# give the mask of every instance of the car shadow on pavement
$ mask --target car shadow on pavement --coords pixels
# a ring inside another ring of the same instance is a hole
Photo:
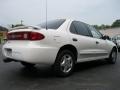
[[[20,75],[21,75],[28,78],[48,78],[55,77],[55,75],[54,71],[53,71],[51,66],[43,66],[37,65],[36,67],[30,68],[26,68],[24,67],[20,69]],[[76,64],[74,71],[74,73],[82,73],[84,71],[90,70],[94,68],[97,68],[102,67],[107,65],[111,65],[109,64],[104,60],[100,60],[98,61],[93,61],[80,63]]]
[[[105,60],[95,60],[97,61],[92,61],[79,63],[76,64],[74,71],[75,73],[79,72],[77,73],[84,71],[90,70],[93,69],[98,69],[96,68],[100,69],[98,68],[104,68],[102,67],[112,65],[110,64]]]
[[[55,76],[53,72],[51,67],[49,66],[41,66],[40,65],[30,68],[24,68],[26,67],[21,68],[20,72],[20,76],[21,75],[28,78],[50,78]]]

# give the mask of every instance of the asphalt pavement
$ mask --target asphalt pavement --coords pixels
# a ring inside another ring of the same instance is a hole
[[[0,49],[0,90],[120,90],[120,58],[119,60],[120,55],[120,54],[119,54],[117,62],[115,65],[108,64],[107,62],[103,60],[99,61],[95,61],[82,63],[77,64],[75,68],[74,74],[66,78],[60,78],[55,76],[53,71],[52,71],[50,66],[42,65],[37,65],[35,68],[29,69],[24,68],[20,63],[13,62],[9,63],[3,63],[2,59],[4,58],[1,53],[1,48]],[[0,46],[1,47],[1,44]]]
[[[100,30],[101,33],[105,35],[107,35],[111,37],[115,36],[116,35],[120,34],[120,28],[112,28],[112,29]]]

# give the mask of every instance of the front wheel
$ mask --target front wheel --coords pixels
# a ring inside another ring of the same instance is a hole
[[[75,57],[73,53],[71,51],[67,50],[62,50],[64,51],[59,52],[55,62],[54,65],[54,69],[57,75],[60,76],[65,77],[71,74],[72,74],[73,68],[74,70],[75,61]]]
[[[114,49],[113,49],[108,59],[106,60],[111,64],[115,64],[117,59],[117,51]]]

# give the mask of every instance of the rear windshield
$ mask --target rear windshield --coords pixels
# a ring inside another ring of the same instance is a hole
[[[58,29],[65,21],[65,19],[59,19],[55,20],[52,20],[47,22],[47,26],[46,24],[46,22],[39,25],[37,26],[40,26],[42,28],[46,28],[47,27],[47,29]]]

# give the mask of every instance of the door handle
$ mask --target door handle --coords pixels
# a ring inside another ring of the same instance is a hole
[[[74,41],[79,41],[75,38],[71,39]]]
[[[97,42],[96,40],[96,44],[99,44],[98,40]]]

